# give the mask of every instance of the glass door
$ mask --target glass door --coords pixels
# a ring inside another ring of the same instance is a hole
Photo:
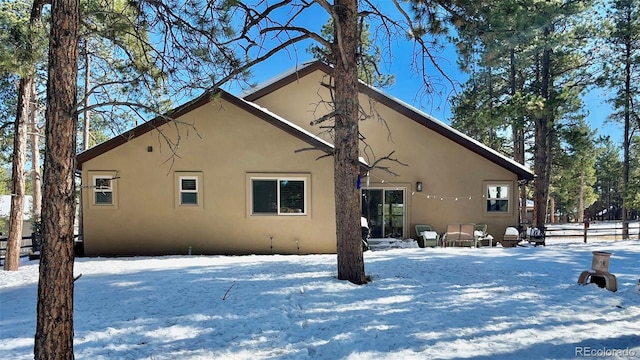
[[[362,216],[366,218],[369,224],[371,238],[404,238],[404,221],[405,211],[404,209],[405,189],[362,189],[362,197],[361,202]]]

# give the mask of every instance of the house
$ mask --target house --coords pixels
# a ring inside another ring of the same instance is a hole
[[[322,102],[330,97],[322,83],[329,81],[330,67],[314,61],[270,81],[241,98],[224,91],[206,94],[176,109],[173,122],[159,117],[77,155],[77,168],[81,172],[85,255],[227,254],[270,253],[296,254],[336,252],[333,170],[332,151],[331,136],[309,122],[329,112]],[[441,233],[449,223],[475,222],[488,224],[489,233],[502,234],[507,226],[518,224],[517,183],[534,178],[531,171],[411,106],[361,83],[361,103],[371,116],[359,124],[369,147],[363,149],[361,186],[363,215],[369,220],[372,237],[412,238],[415,224],[428,223]],[[366,165],[391,152],[399,162],[383,162],[396,176],[383,169],[366,170]]]
[[[31,236],[33,231],[32,226],[32,211],[33,197],[30,195],[25,195],[23,203],[23,221],[22,236],[25,237]],[[9,232],[9,221],[11,210],[11,195],[0,195],[0,218],[4,220],[5,228],[1,231],[3,236],[7,236]]]

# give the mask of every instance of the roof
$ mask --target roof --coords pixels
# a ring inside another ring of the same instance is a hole
[[[360,82],[360,91],[382,104],[407,117],[477,154],[516,174],[519,180],[532,180],[535,174],[525,166],[453,128],[432,116],[396,98],[391,96],[372,86]],[[319,61],[314,61],[295,68],[275,78],[255,87],[251,93],[246,94],[244,98],[248,101],[254,101],[309,74],[319,70],[329,74],[333,73],[331,67]]]
[[[136,127],[89,149],[81,153],[76,156],[76,168],[81,171],[83,163],[111,150],[164,124],[176,118],[194,110],[208,103],[218,96],[222,99],[231,103],[299,139],[322,151],[329,153],[333,153],[333,145],[317,136],[307,131],[293,123],[255,104],[241,98],[235,96],[223,90],[216,91],[208,91],[197,98],[178,107],[163,116],[159,116]]]

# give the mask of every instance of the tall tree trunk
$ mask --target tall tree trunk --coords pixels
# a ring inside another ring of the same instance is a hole
[[[15,129],[14,137],[12,171],[12,188],[9,230],[6,253],[5,257],[4,270],[16,271],[19,267],[21,244],[23,227],[24,213],[25,183],[25,170],[27,137],[28,121],[31,98],[31,93],[32,85],[34,81],[33,76],[26,76],[21,79],[19,84],[17,113],[14,127]]]
[[[50,35],[46,119],[46,148],[44,166],[44,192],[42,214],[42,244],[39,274],[37,317],[34,354],[36,359],[73,359],[73,284],[75,189],[74,177],[77,121],[76,107],[79,11],[79,0],[53,0],[51,8],[51,31]]]
[[[334,71],[335,91],[335,143],[334,168],[337,244],[337,256],[338,278],[357,284],[362,284],[367,282],[364,269],[364,264],[361,240],[360,217],[360,198],[357,186],[357,178],[359,170],[359,113],[358,94],[357,49],[360,40],[357,27],[357,0],[336,0],[333,8],[335,15],[335,39],[332,51],[335,63]]]
[[[514,160],[521,164],[525,165],[525,146],[524,125],[524,121],[519,118],[513,118],[512,120],[513,156]],[[526,183],[520,183],[519,186],[519,222],[523,224],[528,222],[527,211],[527,192]],[[513,98],[516,95],[517,91],[516,66],[515,51],[512,47],[510,50],[510,94]]]
[[[42,193],[42,183],[40,167],[41,166],[39,145],[40,137],[40,129],[38,125],[38,108],[36,102],[36,96],[35,81],[32,87],[32,93],[31,97],[33,100],[30,114],[31,132],[31,153],[32,173],[31,171],[32,179],[33,192],[32,213],[32,221],[41,221]]]
[[[90,56],[86,40],[84,46],[85,71],[84,92],[83,130],[82,143],[83,150],[88,150],[90,147],[90,111],[88,110],[90,103],[89,97],[90,77]],[[84,223],[83,214],[84,210],[83,206],[82,191],[79,192],[78,212],[79,215],[78,220],[78,231],[83,240],[84,232]]]
[[[89,92],[89,88],[91,84],[90,80],[91,72],[91,65],[89,51],[86,40],[84,43],[84,55],[85,65],[84,94],[83,126],[82,146],[83,150],[88,150],[90,147],[90,112],[89,108],[90,104]]]
[[[631,66],[633,59],[631,43],[631,39],[625,39],[625,66],[624,70],[625,74],[624,95],[624,123],[623,156],[623,173],[622,196],[622,239],[629,239],[629,215],[630,210],[629,197],[630,162],[631,126],[632,99],[631,96],[632,91],[631,86]],[[627,18],[627,23],[631,23],[631,18]]]
[[[535,118],[535,140],[534,167],[537,177],[534,182],[535,201],[534,205],[536,209],[534,222],[536,227],[544,227],[547,219],[547,207],[549,199],[549,190],[551,174],[553,132],[553,117],[552,110],[548,108],[551,106],[551,98],[550,91],[552,87],[551,64],[551,57],[552,51],[549,47],[545,46],[542,57],[540,80],[540,95],[544,99],[545,105],[541,115]],[[549,37],[551,31],[547,26],[544,31],[545,38]]]

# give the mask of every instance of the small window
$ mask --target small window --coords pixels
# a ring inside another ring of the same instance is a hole
[[[511,186],[503,184],[501,185],[487,185],[486,202],[486,211],[494,213],[505,213],[509,211],[510,187]]]
[[[96,176],[94,179],[93,190],[94,188],[94,205],[113,205],[113,193],[112,182],[113,178],[109,176],[110,177],[103,177]]]
[[[252,200],[252,214],[281,215],[306,215],[306,180],[294,178],[288,179],[259,179],[255,178],[251,180]]]
[[[180,205],[198,205],[198,177],[192,177],[180,176]]]

